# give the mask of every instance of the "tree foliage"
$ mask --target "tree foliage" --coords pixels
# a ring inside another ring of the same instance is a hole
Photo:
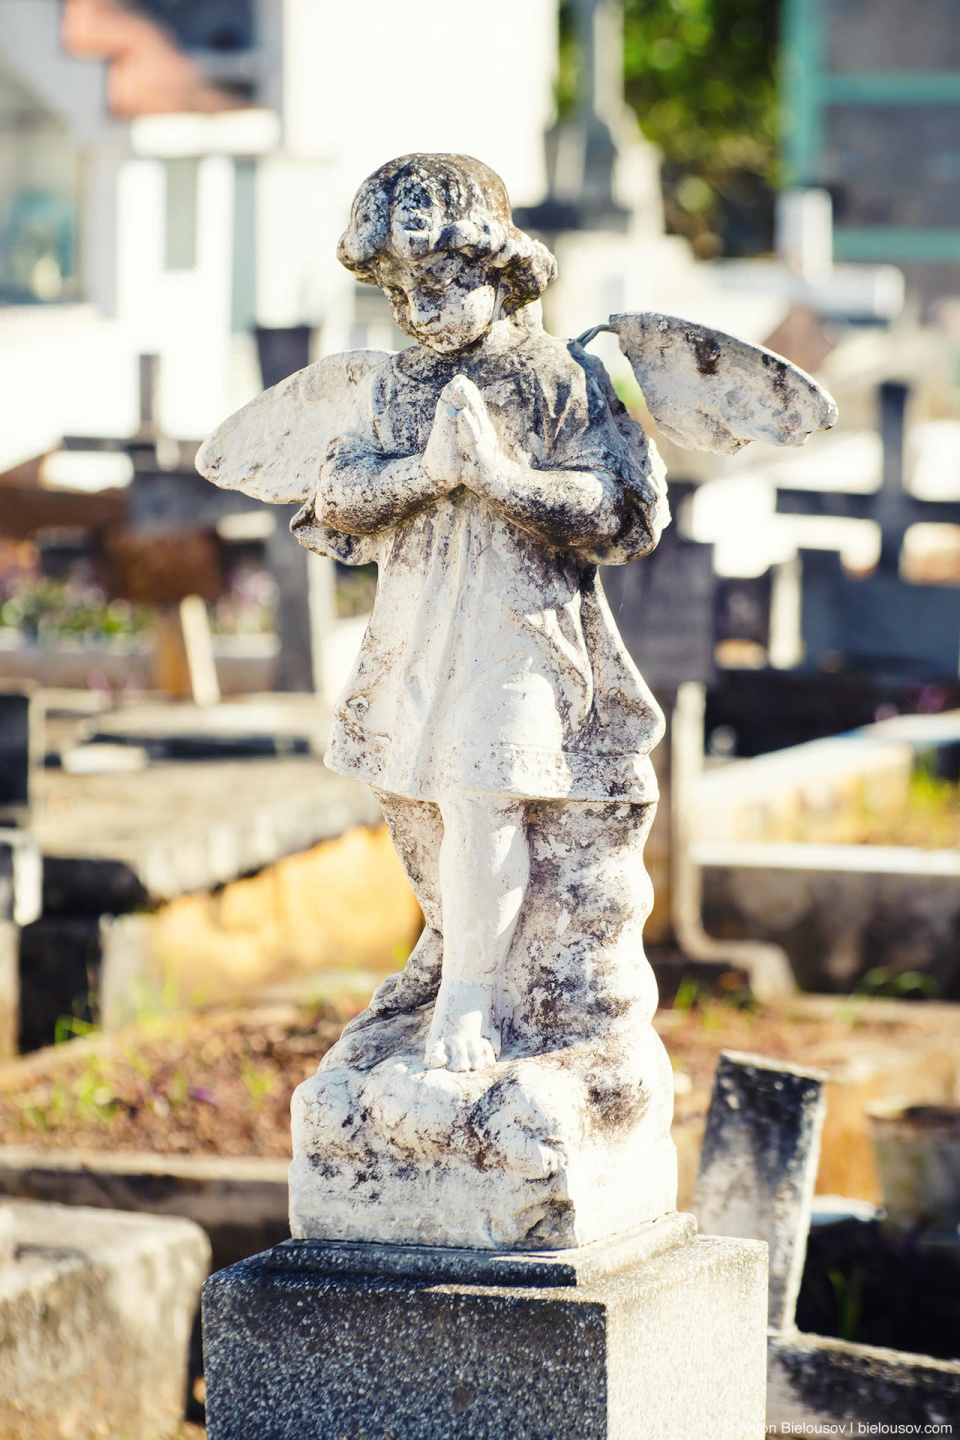
[[[780,0],[624,0],[625,93],[645,135],[661,149],[664,159],[665,198],[670,227],[688,235],[702,254],[759,250],[769,238],[772,185],[776,176],[778,105],[776,69]],[[561,18],[561,103],[575,94],[577,57],[572,6],[566,5]]]

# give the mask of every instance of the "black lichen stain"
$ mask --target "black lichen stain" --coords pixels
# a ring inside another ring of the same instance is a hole
[[[764,366],[773,372],[770,378],[774,392],[779,400],[785,405],[790,401],[790,389],[788,377],[789,371],[788,363],[778,356],[772,353],[763,353],[761,358]]]
[[[472,1406],[475,1397],[474,1390],[469,1385],[457,1385],[451,1393],[451,1407],[454,1414],[458,1415],[462,1414]]]
[[[698,372],[703,376],[708,377],[717,375],[722,352],[722,347],[715,336],[708,334],[691,334],[686,337],[694,350]]]

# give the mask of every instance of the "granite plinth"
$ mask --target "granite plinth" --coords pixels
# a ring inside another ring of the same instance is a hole
[[[216,1274],[204,1289],[208,1435],[212,1440],[460,1440],[734,1440],[755,1440],[763,1434],[766,1354],[766,1247],[758,1242],[696,1236],[691,1217],[672,1215],[614,1241],[555,1252],[497,1252],[305,1241],[285,1244]]]

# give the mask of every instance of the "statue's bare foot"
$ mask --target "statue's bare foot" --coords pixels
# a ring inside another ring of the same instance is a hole
[[[468,1071],[484,1069],[495,1064],[499,1049],[498,1040],[487,1012],[481,1008],[461,1009],[457,1003],[444,1003],[445,998],[441,992],[427,1039],[425,1053],[425,1065],[429,1068],[447,1068],[453,1071]]]

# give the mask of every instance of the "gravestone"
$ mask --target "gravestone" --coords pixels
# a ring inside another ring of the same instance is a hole
[[[23,824],[29,817],[32,762],[35,763],[36,724],[30,690],[4,683],[0,688],[0,825]]]
[[[135,598],[167,607],[171,634],[180,634],[179,603],[193,593],[209,600],[216,599],[223,587],[221,543],[216,532],[219,522],[260,509],[244,495],[218,491],[205,484],[192,467],[197,445],[160,435],[155,414],[159,374],[157,356],[140,356],[140,422],[136,434],[123,440],[92,436],[66,436],[62,444],[66,450],[126,452],[133,463],[133,477],[126,492],[125,529],[134,552],[126,556],[118,539],[106,556],[127,583],[136,585]],[[314,660],[320,649],[314,635],[314,614],[319,624],[329,623],[329,616],[320,615],[310,585],[308,557],[288,531],[291,512],[275,517],[263,533],[265,560],[277,587],[277,629],[279,648],[275,689],[307,693],[321,687]],[[306,361],[306,344],[301,326],[292,332],[263,332],[258,336],[264,383],[268,385]],[[184,656],[178,666],[175,657],[168,671],[188,673]],[[135,552],[146,543],[148,556]]]
[[[764,1246],[755,1243],[695,1237],[691,1218],[674,1214],[620,1241],[579,1250],[525,1254],[291,1242],[214,1275],[204,1292],[208,1434],[215,1440],[311,1440],[321,1436],[402,1434],[408,1440],[605,1440],[614,1437],[656,1437],[660,1440],[753,1440],[763,1434],[764,1320],[754,1300],[765,1271]]]
[[[694,1206],[703,1231],[759,1237],[769,1242],[771,1258],[768,1347],[768,1381],[765,1433],[782,1435],[824,1433],[883,1433],[900,1427],[903,1433],[949,1433],[960,1406],[960,1362],[797,1331],[795,1320],[796,1292],[806,1253],[824,1107],[823,1075],[772,1059],[726,1052],[720,1059],[710,1107]],[[886,1303],[923,1305],[921,1293],[902,1291],[886,1296]]]
[[[42,861],[26,827],[30,817],[31,782],[39,726],[31,691],[4,684],[0,688],[0,1058],[16,1054],[20,1008],[20,930],[39,916]]]
[[[766,1241],[770,1249],[769,1323],[774,1329],[792,1326],[801,1279],[825,1112],[824,1073],[756,1056],[725,1051],[718,1060],[693,1205],[700,1228],[705,1234],[745,1236]]]
[[[908,389],[903,383],[890,381],[878,387],[879,427],[883,445],[882,485],[876,493],[858,494],[777,488],[778,513],[869,519],[877,523],[881,536],[880,556],[874,573],[859,578],[845,572],[838,552],[809,550],[801,551],[801,631],[804,670],[851,670],[855,672],[878,672],[890,677],[955,680],[960,660],[960,586],[912,584],[900,578],[899,567],[904,536],[911,525],[927,522],[960,524],[960,501],[929,501],[912,496],[904,486],[904,439]]]
[[[200,1286],[209,1266],[210,1246],[200,1227],[188,1220],[14,1200],[0,1202],[0,1432],[6,1440],[27,1440],[68,1435],[75,1440],[97,1440],[107,1435],[133,1440],[166,1440],[183,1418],[191,1326]]]

